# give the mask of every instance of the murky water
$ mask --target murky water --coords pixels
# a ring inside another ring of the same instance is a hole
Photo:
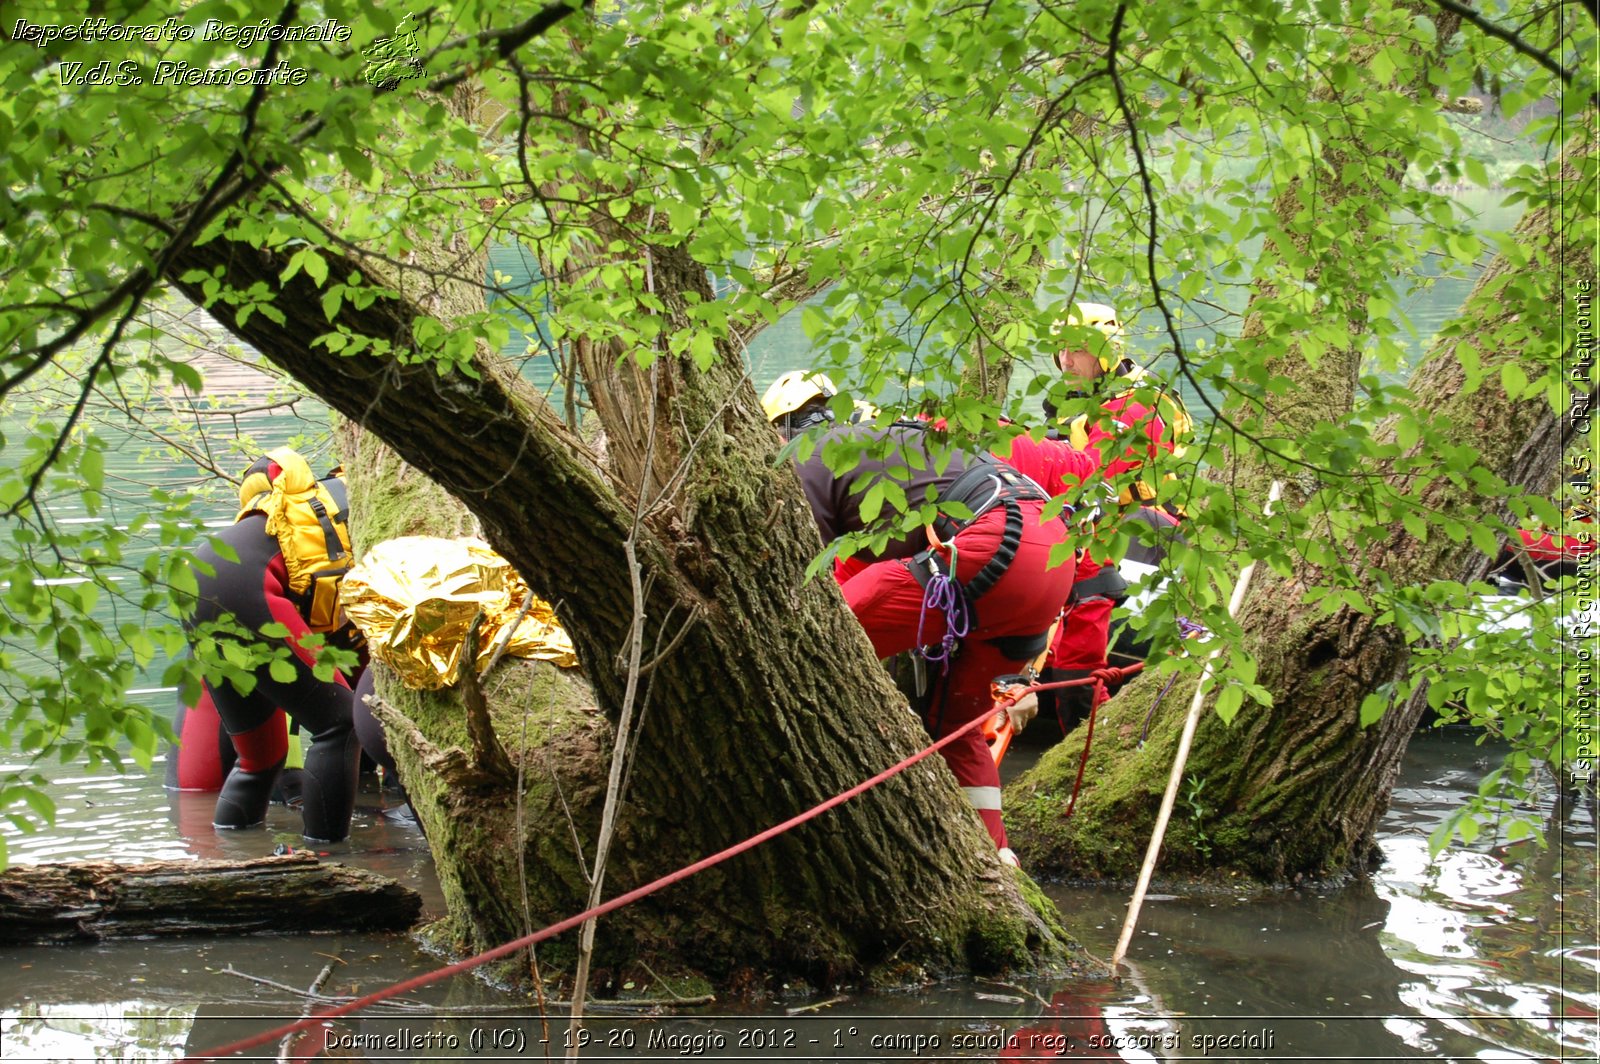
[[[899,995],[829,994],[732,1014],[717,1006],[645,1013],[598,1006],[583,1036],[583,1059],[891,1060],[896,1059],[1317,1060],[1593,1060],[1600,1051],[1600,941],[1596,934],[1596,832],[1590,810],[1580,810],[1550,835],[1550,848],[1483,846],[1428,860],[1425,836],[1482,776],[1482,753],[1467,734],[1419,735],[1381,833],[1385,864],[1370,882],[1337,890],[1156,897],[1146,904],[1130,956],[1133,971],[1121,985],[957,983]],[[303,1015],[308,1003],[299,993],[330,967],[321,995],[360,995],[441,965],[401,934],[168,940],[0,950],[0,1057],[9,1062],[101,1060],[160,1061],[215,1047]],[[563,1057],[569,1037],[559,1005],[545,1026],[528,1000],[461,975],[369,1012],[329,1022],[287,1049],[271,1045],[250,1052],[253,1059],[287,1059],[292,1054],[395,1061],[444,1059],[525,1060]],[[211,795],[164,792],[159,771],[150,776],[61,775],[52,785],[60,816],[51,832],[10,838],[14,861],[256,856],[298,839],[295,814],[274,806],[266,831],[218,834],[210,828]],[[362,793],[351,841],[327,848],[329,856],[401,878],[421,890],[431,912],[441,907],[425,844],[414,828],[384,817],[385,797],[371,785]],[[1091,952],[1108,957],[1124,915],[1125,890],[1050,890]]]

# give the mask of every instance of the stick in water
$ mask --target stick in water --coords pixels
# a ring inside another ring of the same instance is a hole
[[[1116,947],[1110,962],[1111,973],[1114,978],[1127,951],[1164,837],[1200,716],[1206,683],[1211,677],[1214,660],[1223,648],[1219,645],[1207,655],[1199,682],[1187,713],[1173,765],[1144,861]],[[1228,607],[1230,619],[1236,616],[1253,576],[1256,563],[1252,559],[1241,572]],[[1281,481],[1273,480],[1263,514],[1269,514],[1281,491]]]

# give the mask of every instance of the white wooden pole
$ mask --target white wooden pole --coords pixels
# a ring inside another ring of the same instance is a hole
[[[1118,941],[1110,962],[1111,973],[1114,978],[1127,951],[1164,838],[1200,715],[1205,687],[1212,674],[1214,660],[1223,648],[1216,646],[1206,657],[1201,676],[1186,716],[1177,751],[1150,842]],[[1255,561],[1251,560],[1241,572],[1228,607],[1230,619],[1236,616],[1246,594],[1255,569]],[[1273,480],[1263,513],[1269,513],[1281,494],[1281,481]]]

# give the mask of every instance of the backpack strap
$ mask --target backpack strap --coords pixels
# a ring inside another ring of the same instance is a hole
[[[331,560],[338,560],[346,554],[343,542],[335,525],[335,520],[343,520],[348,512],[342,512],[336,516],[330,515],[327,508],[319,498],[314,497],[309,500],[309,506],[321,526],[327,557]]]

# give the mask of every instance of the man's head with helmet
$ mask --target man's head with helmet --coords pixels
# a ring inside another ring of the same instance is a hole
[[[1054,323],[1054,331],[1059,333],[1063,327],[1075,327],[1078,331],[1079,342],[1071,342],[1057,353],[1056,360],[1063,373],[1086,383],[1093,381],[1103,376],[1124,373],[1129,367],[1124,352],[1124,331],[1115,309],[1107,304],[1077,302],[1067,313],[1067,317]],[[1103,339],[1091,337],[1091,342],[1082,342],[1084,328],[1095,329]]]
[[[769,420],[787,440],[816,425],[835,420],[828,402],[838,391],[826,375],[810,371],[797,370],[784,373],[768,387],[762,397],[762,406]]]

